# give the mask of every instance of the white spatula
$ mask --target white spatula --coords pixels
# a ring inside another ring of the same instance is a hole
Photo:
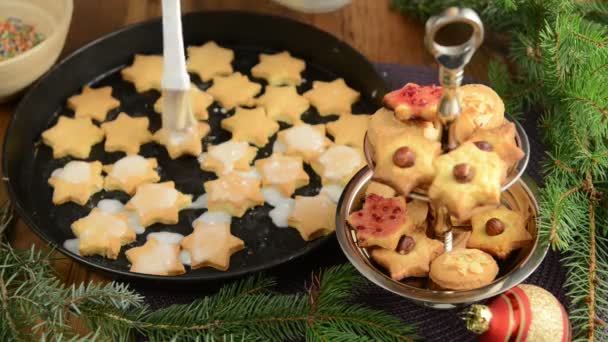
[[[167,129],[172,132],[182,132],[194,126],[195,120],[193,115],[189,97],[190,81],[186,66],[183,42],[181,18],[181,11],[180,0],[162,0],[163,45],[163,55],[164,59],[162,83],[163,104],[162,121],[163,128]]]

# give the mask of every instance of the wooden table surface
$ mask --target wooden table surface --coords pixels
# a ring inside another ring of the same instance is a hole
[[[351,4],[335,12],[324,14],[304,14],[290,10],[267,0],[182,0],[182,10],[189,11],[230,9],[243,10],[283,16],[313,25],[334,35],[358,49],[373,62],[423,65],[434,66],[433,58],[426,52],[423,45],[424,28],[421,23],[390,10],[389,0],[353,0]],[[63,56],[92,40],[125,25],[160,16],[161,0],[106,0],[102,1],[76,0],[71,28],[64,51]],[[104,276],[66,258],[56,262],[57,271],[64,276],[67,283],[77,283],[90,280],[107,280]],[[46,245],[28,228],[20,220],[10,233],[9,239],[15,247],[25,249],[34,244],[41,247]],[[487,62],[490,56],[495,54],[489,49],[482,49],[474,58],[466,74],[482,80],[486,80]],[[17,102],[0,105],[0,145],[3,140],[9,122]],[[5,190],[1,189],[1,196],[6,197]]]

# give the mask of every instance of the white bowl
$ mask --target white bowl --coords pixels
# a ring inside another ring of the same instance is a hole
[[[0,62],[0,103],[5,102],[34,82],[54,64],[63,48],[70,25],[73,9],[73,0],[0,0],[0,20],[4,21],[9,17],[15,17],[22,20],[25,24],[33,25],[38,32],[44,34],[45,39],[33,48],[21,54]]]

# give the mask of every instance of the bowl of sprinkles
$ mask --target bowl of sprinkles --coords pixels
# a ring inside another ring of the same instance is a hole
[[[70,25],[73,8],[73,0],[1,0],[0,6],[0,103],[8,101],[36,80],[54,64],[63,48]]]

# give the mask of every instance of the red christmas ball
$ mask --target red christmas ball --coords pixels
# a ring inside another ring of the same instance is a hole
[[[480,335],[478,340],[482,342],[508,341],[513,342],[571,342],[570,322],[566,312],[560,302],[549,292],[537,286],[531,285],[520,285],[495,298],[487,305],[472,305],[465,314],[465,319],[468,329]]]

